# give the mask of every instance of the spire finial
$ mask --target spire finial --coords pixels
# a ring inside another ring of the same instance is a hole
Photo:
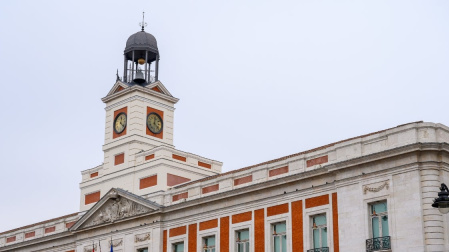
[[[148,26],[146,25],[148,24],[144,22],[144,13],[146,12],[143,12],[143,19],[141,23],[138,24],[141,26],[143,32],[144,31],[144,27]]]

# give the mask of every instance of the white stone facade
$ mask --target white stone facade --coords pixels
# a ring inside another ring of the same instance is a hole
[[[441,214],[430,206],[437,194],[440,183],[448,181],[449,145],[449,128],[440,124],[417,122],[344,141],[246,168],[185,183],[166,190],[140,195],[125,191],[121,197],[145,206],[151,206],[148,211],[134,216],[129,215],[113,222],[89,225],[103,204],[112,201],[107,194],[88,211],[0,234],[0,251],[86,251],[101,242],[102,251],[107,251],[111,237],[115,246],[113,251],[137,251],[141,248],[146,248],[150,251],[171,251],[171,244],[185,242],[185,252],[192,246],[192,238],[196,241],[196,251],[201,251],[202,237],[216,236],[216,251],[235,251],[235,231],[248,228],[250,235],[250,251],[271,251],[272,223],[285,222],[287,227],[287,251],[306,251],[312,247],[311,228],[311,217],[317,214],[327,214],[327,236],[329,251],[366,251],[365,241],[370,238],[369,203],[385,200],[388,204],[388,222],[391,241],[391,251],[448,251],[448,216]],[[308,160],[328,155],[328,162],[307,167]],[[288,166],[288,172],[269,177],[271,169]],[[308,207],[308,201],[320,196],[329,201]],[[235,186],[236,179],[252,175],[252,181]],[[218,190],[203,194],[202,188],[218,184]],[[174,196],[188,191],[188,198],[174,201]],[[49,234],[44,234],[45,227],[57,227]],[[24,239],[25,234],[34,231],[36,236]],[[76,224],[69,229],[64,225],[75,220]],[[334,217],[335,205],[337,210],[338,229]],[[300,218],[302,223],[301,229],[295,224]],[[15,241],[6,241],[12,237],[16,237]],[[247,213],[246,217],[238,217],[243,213]],[[302,234],[302,238],[297,240],[298,234]],[[293,207],[300,209],[299,214]]]
[[[449,251],[449,216],[441,214],[431,206],[441,183],[449,181],[449,127],[437,123],[415,122],[342,141],[237,170],[221,173],[221,162],[176,149],[173,145],[174,107],[177,101],[159,80],[146,86],[129,85],[118,80],[103,100],[106,104],[104,156],[103,164],[81,172],[80,195],[80,212],[0,233],[0,251],[36,251],[69,252],[108,251],[112,243],[115,252],[161,251],[172,252],[176,244],[184,244],[184,251],[195,252],[204,251],[204,238],[215,239],[215,252],[237,252],[238,232],[248,232],[249,252],[275,251],[273,247],[278,245],[290,252],[305,252],[318,246],[314,243],[326,244],[316,252],[354,252],[367,251],[367,242],[372,241],[374,232],[382,231],[384,248],[374,251],[418,252]],[[146,127],[148,111],[159,111],[164,123],[162,133],[149,133]],[[126,131],[119,133],[113,131],[114,120],[120,110],[127,114]],[[380,202],[387,206],[385,211],[376,213],[372,205]],[[323,216],[324,220],[318,228],[314,219]],[[373,228],[371,218],[379,221],[379,228]],[[275,244],[274,239],[285,239],[285,243]],[[319,228],[319,241],[312,233]]]

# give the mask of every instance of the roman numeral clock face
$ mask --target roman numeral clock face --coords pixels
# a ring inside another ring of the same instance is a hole
[[[122,112],[117,115],[114,121],[114,130],[116,134],[119,134],[123,132],[126,127],[127,122],[127,118],[126,114]]]
[[[163,122],[160,116],[156,113],[152,112],[153,113],[149,113],[147,117],[147,126],[150,131],[155,134],[159,134],[162,131],[163,127]]]

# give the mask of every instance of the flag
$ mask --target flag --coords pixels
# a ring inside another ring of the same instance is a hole
[[[94,243],[93,244],[92,252],[95,252]]]
[[[111,248],[110,247],[110,252],[113,252],[113,246],[112,237],[111,235],[111,240],[110,244]]]
[[[100,252],[101,252],[101,248],[100,239],[99,241],[99,248]]]

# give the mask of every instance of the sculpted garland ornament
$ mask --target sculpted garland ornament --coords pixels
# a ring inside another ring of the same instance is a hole
[[[389,186],[388,181],[386,181],[377,187],[372,187],[364,186],[363,189],[364,194],[368,193],[367,192],[367,191],[374,192],[378,192],[384,188],[389,189]]]

